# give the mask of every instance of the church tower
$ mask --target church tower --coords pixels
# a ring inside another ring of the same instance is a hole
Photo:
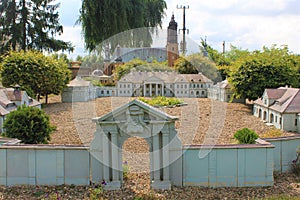
[[[173,14],[170,22],[169,22],[167,40],[167,51],[168,65],[169,67],[173,67],[174,65],[174,61],[179,58],[178,41],[177,28],[178,26],[176,20],[175,22],[174,14]]]

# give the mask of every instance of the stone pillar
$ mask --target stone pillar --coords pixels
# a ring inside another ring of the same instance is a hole
[[[115,181],[119,181],[120,177],[119,179],[119,172],[118,174],[119,168],[119,164],[118,160],[119,160],[118,152],[117,137],[117,133],[111,133],[111,146],[112,158],[111,162],[112,164],[111,168],[112,166],[112,180]]]
[[[143,87],[143,96],[146,97],[146,84],[144,82]]]
[[[110,135],[110,142],[106,136],[107,140],[103,142],[106,143],[103,147],[103,158],[106,158],[105,160],[104,167],[104,174],[105,180],[107,184],[104,187],[105,190],[117,190],[121,188],[121,182],[119,174],[119,154],[118,156],[117,133],[112,132],[114,133],[109,133],[105,135]],[[110,169],[112,173],[112,177],[110,177]],[[105,157],[109,157],[109,159],[108,159]]]
[[[152,97],[152,83],[150,83],[149,86],[149,97]]]
[[[103,148],[103,178],[105,181],[109,181],[110,179],[109,174],[110,176],[109,169],[110,157],[109,150],[110,146],[110,142],[108,138],[108,134],[110,133],[107,133],[103,134],[102,146],[103,146],[102,150]]]
[[[164,83],[162,83],[161,86],[161,92],[162,96],[166,95],[164,93]]]
[[[152,168],[154,175],[154,181],[159,181],[160,179],[160,155],[159,142],[159,138],[157,134],[153,136],[153,153],[152,151],[153,158],[152,160],[153,164],[153,168]]]
[[[163,180],[165,181],[169,181],[169,166],[170,162],[169,159],[170,161],[169,154],[169,134],[167,133],[163,133],[162,136],[163,136],[162,138],[163,142],[162,140],[163,146]]]
[[[156,84],[156,89],[155,87],[156,91],[155,92],[156,96],[158,96],[158,84]]]

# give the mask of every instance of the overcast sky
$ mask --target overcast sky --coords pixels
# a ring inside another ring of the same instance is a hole
[[[168,8],[164,20],[163,28],[166,29],[170,20],[172,13],[174,13],[176,22],[177,21],[180,29],[182,26],[182,18],[183,11],[175,7],[178,5],[190,6],[186,13],[186,25],[189,30],[188,37],[199,44],[201,38],[207,37],[207,43],[216,49],[221,50],[223,41],[226,41],[226,50],[229,50],[229,44],[245,49],[254,50],[260,50],[264,45],[269,47],[273,44],[282,45],[288,45],[291,51],[295,53],[300,53],[300,0],[166,0]],[[81,5],[81,0],[57,0],[61,5],[59,11],[61,24],[64,26],[64,33],[60,38],[66,41],[71,41],[75,47],[75,51],[69,55],[75,59],[78,54],[83,55],[87,54],[84,50],[84,44],[81,35],[81,26],[73,26],[78,18]]]

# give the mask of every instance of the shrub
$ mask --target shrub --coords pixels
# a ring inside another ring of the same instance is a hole
[[[23,143],[30,144],[47,143],[50,139],[50,134],[55,130],[54,126],[50,125],[49,116],[42,110],[36,107],[20,106],[17,110],[10,112],[7,116],[3,126],[7,131],[3,134],[8,137],[20,139]]]
[[[240,144],[251,144],[255,143],[255,141],[258,137],[259,136],[255,133],[256,132],[247,128],[244,128],[239,130],[234,134],[234,138],[237,139]]]
[[[149,100],[148,100],[142,97],[137,98],[139,99],[139,100],[144,102],[150,105],[155,106],[174,106],[179,105],[183,103],[183,101],[176,98],[168,98],[164,96],[158,96],[153,98]]]

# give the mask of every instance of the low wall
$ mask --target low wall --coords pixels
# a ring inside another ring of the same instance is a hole
[[[42,146],[4,146],[0,147],[0,185],[7,185],[7,186],[24,184],[27,185],[62,185],[60,184],[88,185],[90,181],[90,158],[88,148],[84,147],[58,146]]]
[[[203,146],[184,146],[182,159],[183,171],[177,170],[171,173],[182,174],[182,180],[183,186],[228,187],[263,186],[269,186],[273,185],[273,171],[285,172],[290,169],[291,161],[295,159],[297,146],[300,146],[300,136],[298,137],[289,137],[273,139],[265,139],[268,143],[261,141],[261,144],[247,145],[231,145]],[[92,155],[89,151],[89,147],[77,146],[64,146],[42,145],[33,146],[23,145],[5,145],[0,147],[0,185],[52,185],[70,184],[79,185],[89,185],[91,181],[101,181],[98,173],[102,165]],[[198,154],[207,153],[202,159]]]
[[[183,185],[186,186],[222,187],[235,187],[258,186],[273,186],[273,152],[274,146],[270,144],[266,144],[262,145],[258,144],[252,145],[226,145],[209,147],[211,146],[197,146],[185,147],[183,157]],[[198,157],[200,152],[202,153],[209,152],[207,155],[202,158]]]
[[[270,142],[275,146],[274,153],[274,171],[281,172],[285,172],[291,169],[290,167],[292,162],[292,161],[296,159],[296,152],[298,147],[300,147],[300,135],[298,136],[289,137],[273,138],[267,138],[263,140]]]

